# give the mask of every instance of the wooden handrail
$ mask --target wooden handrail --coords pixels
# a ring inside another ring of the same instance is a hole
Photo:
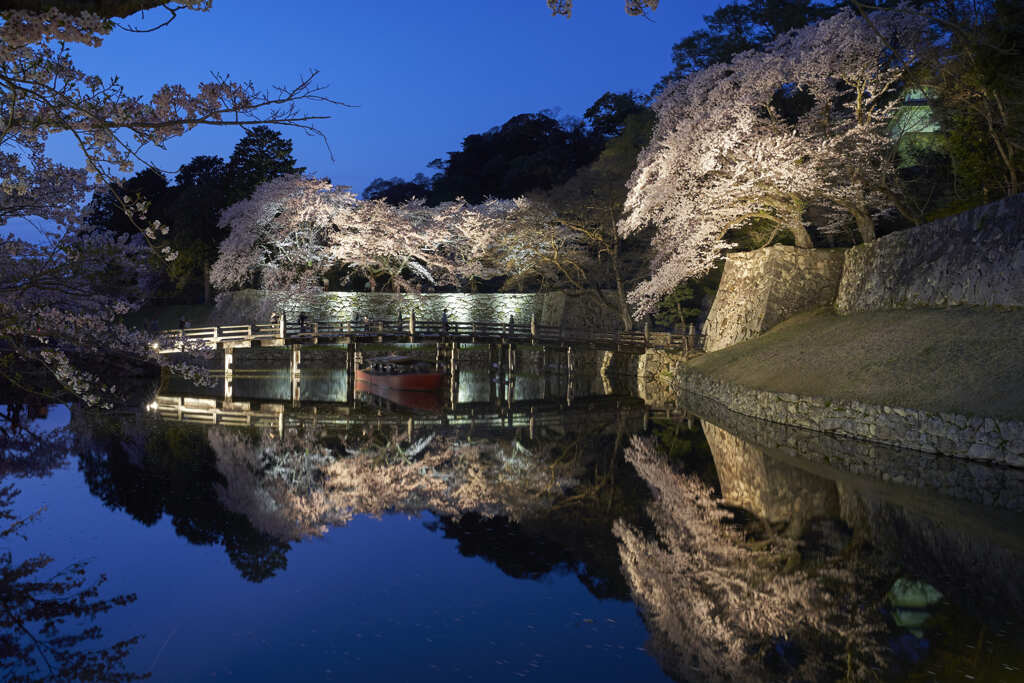
[[[163,331],[158,338],[159,350],[172,352],[180,349],[185,340],[208,344],[216,344],[222,341],[235,343],[253,340],[308,340],[325,341],[371,339],[407,341],[443,339],[485,342],[588,345],[615,349],[658,348],[691,351],[703,347],[704,335],[667,332],[642,331],[566,329],[561,326],[535,324],[534,320],[525,323],[486,321],[419,320],[412,317],[407,322],[390,319],[305,321],[287,320],[277,323],[237,324]]]

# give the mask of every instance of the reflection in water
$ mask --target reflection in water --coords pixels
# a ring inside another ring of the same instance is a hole
[[[61,465],[66,455],[64,429],[34,429],[30,420],[23,419],[21,406],[8,405],[0,426],[0,544],[0,661],[6,681],[66,681],[81,680],[126,681],[139,680],[147,676],[125,670],[125,662],[141,635],[103,646],[103,631],[95,622],[101,614],[136,601],[134,594],[103,597],[100,592],[106,576],[92,577],[87,562],[77,561],[54,571],[52,557],[42,554],[19,559],[17,549],[19,539],[25,540],[31,524],[39,519],[43,510],[22,518],[14,512],[14,504],[19,492],[13,483],[5,483],[15,476],[45,476]]]
[[[733,424],[729,415],[711,421],[654,419],[636,398],[566,393],[529,379],[502,389],[484,369],[478,376],[467,370],[455,399],[442,393],[439,408],[389,401],[387,396],[358,396],[351,402],[297,401],[271,383],[225,398],[166,386],[145,414],[99,414],[75,408],[69,428],[40,441],[11,427],[3,467],[31,475],[33,462],[59,462],[70,448],[91,492],[111,508],[122,509],[149,527],[167,515],[177,533],[197,545],[222,545],[243,579],[264,584],[238,589],[238,595],[266,594],[303,572],[302,561],[286,574],[289,552],[298,544],[342,526],[344,539],[364,533],[353,517],[430,513],[423,527],[455,542],[461,556],[483,558],[514,580],[573,575],[598,597],[637,602],[652,638],[648,648],[669,675],[680,680],[863,680],[923,675],[930,670],[1005,680],[997,667],[1019,667],[1020,627],[1006,625],[1024,606],[1018,568],[1024,553],[1018,514],[976,504],[987,501],[1011,510],[1022,495],[1016,473],[970,471],[939,488],[959,501],[834,470],[826,464],[832,457],[858,463],[861,472],[898,468],[901,480],[934,488],[935,476],[912,455],[879,451],[807,434],[777,434],[771,427]],[[330,397],[344,391],[344,378],[327,372],[319,386],[308,372],[304,392]],[[455,661],[465,654],[458,637],[437,658]],[[315,564],[327,542],[303,547],[302,560]],[[404,544],[403,565],[430,572]],[[393,541],[370,530],[370,549]],[[916,604],[913,592],[944,597]],[[381,625],[382,638],[403,638]],[[783,448],[756,439],[783,438]],[[397,605],[374,604],[374,615]]]
[[[227,483],[217,489],[226,508],[244,515],[260,530],[276,538],[289,541],[324,533],[332,526],[342,526],[357,515],[379,516],[385,513],[429,511],[439,515],[459,516],[466,513],[521,518],[548,508],[574,483],[575,467],[551,457],[550,446],[530,450],[516,439],[464,441],[431,434],[410,442],[404,440],[404,431],[375,431],[364,437],[347,438],[339,448],[328,447],[307,431],[277,436],[268,429],[251,436],[221,428],[210,430],[209,437],[219,468]]]
[[[122,509],[146,526],[153,526],[165,514],[171,517],[177,533],[196,545],[223,545],[233,565],[247,580],[257,582],[267,579],[286,567],[289,545],[255,528],[250,520],[243,515],[226,509],[220,500],[219,487],[227,483],[216,467],[216,458],[204,429],[189,425],[153,422],[138,416],[122,416],[73,409],[71,425],[74,437],[72,446],[90,492],[111,508]]]
[[[804,680],[865,680],[886,664],[882,616],[870,599],[886,570],[862,555],[829,538],[813,555],[801,552],[802,546],[765,524],[755,536],[741,526],[735,514],[719,506],[710,488],[696,477],[675,472],[647,439],[634,438],[626,455],[656,495],[648,509],[658,532],[652,536],[621,522],[615,525],[623,566],[636,599],[646,613],[656,652],[667,672],[684,680],[762,680],[779,676]]]

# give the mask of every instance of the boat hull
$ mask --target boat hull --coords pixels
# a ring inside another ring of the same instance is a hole
[[[434,413],[442,413],[443,406],[438,392],[418,391],[403,391],[357,381],[353,389],[359,394],[368,394],[379,397],[398,407],[412,410],[417,412]]]
[[[357,369],[355,375],[356,382],[392,390],[430,392],[436,391],[440,388],[444,375],[440,373],[413,373],[399,374],[373,373],[365,370]]]

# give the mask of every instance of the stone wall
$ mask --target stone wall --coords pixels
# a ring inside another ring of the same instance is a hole
[[[703,331],[706,335],[706,351],[714,351],[756,336],[797,313],[825,306],[831,306],[835,299],[843,266],[843,249],[801,249],[779,245],[751,252],[733,253],[727,258],[721,282]]]
[[[675,395],[690,392],[713,398],[732,411],[763,420],[903,448],[1020,468],[1024,468],[1024,422],[874,405],[860,402],[812,397],[748,388],[715,379],[683,367],[672,384]]]
[[[841,313],[883,309],[964,305],[997,306],[1024,306],[1024,193],[921,226],[891,234],[874,241],[848,249],[835,305],[836,310]]]
[[[433,293],[411,294],[347,292],[329,292],[281,301],[281,293],[244,290],[220,294],[210,320],[217,325],[267,320],[273,310],[282,310],[290,317],[305,311],[315,319],[349,320],[362,318],[383,319],[396,318],[400,311],[406,319],[412,311],[421,320],[439,320],[446,308],[450,320],[464,322],[507,322],[511,316],[525,325],[535,313],[539,324],[556,326],[564,324],[567,329],[613,330],[622,327],[617,310],[609,307],[596,293],[586,292],[581,294],[561,292],[531,293]],[[606,292],[604,299],[608,302],[614,301],[614,292]]]
[[[677,379],[685,364],[685,357],[682,353],[657,350],[649,350],[637,357],[636,372],[638,396],[649,405],[660,407],[675,405],[678,387]]]

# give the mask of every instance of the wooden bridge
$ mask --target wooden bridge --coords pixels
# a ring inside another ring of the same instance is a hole
[[[227,325],[163,331],[154,347],[161,353],[173,353],[193,350],[317,344],[402,343],[496,344],[505,345],[527,344],[564,349],[570,348],[642,353],[648,349],[663,349],[684,352],[701,350],[704,338],[694,332],[692,326],[689,335],[651,331],[648,325],[643,331],[572,330],[557,326],[538,325],[535,315],[527,324],[486,322],[420,321],[413,316],[404,320],[324,321],[291,321],[282,316],[278,323]]]

